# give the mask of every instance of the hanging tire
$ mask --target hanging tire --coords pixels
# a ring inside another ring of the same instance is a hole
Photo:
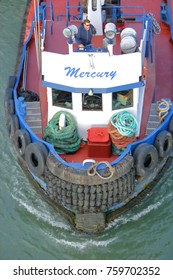
[[[143,144],[138,145],[134,152],[133,156],[135,161],[136,173],[136,175],[143,177],[146,177],[153,172],[153,171],[156,167],[158,163],[158,154],[157,150],[154,146],[147,143],[143,143]]]
[[[172,135],[173,137],[173,116],[172,116],[169,122],[168,129],[168,130]]]
[[[6,88],[4,100],[14,99],[13,98],[13,88]]]
[[[10,114],[8,112],[9,110],[8,109],[9,103],[8,105],[9,101],[9,100],[13,100],[13,89],[11,88],[7,88],[5,92],[4,100],[4,104],[5,112],[6,114]],[[14,109],[13,112],[14,114]]]
[[[35,143],[31,143],[26,147],[25,154],[25,160],[27,164],[29,169],[36,175],[39,176],[43,175],[45,167],[46,161],[48,155],[48,151],[46,147],[43,143],[39,142],[33,142]]]
[[[8,84],[9,88],[14,88],[16,81],[16,76],[10,76],[9,79]]]
[[[173,138],[171,133],[165,130],[162,131],[157,135],[155,140],[155,144],[154,144],[157,150],[160,157],[163,158],[168,156],[172,152],[173,142]]]
[[[21,156],[23,156],[25,153],[26,147],[31,143],[31,139],[29,133],[24,129],[20,129],[16,130],[16,131],[14,135],[14,143],[17,153]]]
[[[10,115],[14,114],[15,110],[14,106],[14,102],[13,99],[7,99],[9,100],[5,100],[4,107],[5,105],[5,112],[9,115]]]
[[[17,129],[18,131],[19,127],[19,123],[17,115],[13,114],[15,115],[11,115],[8,117],[7,124],[7,128],[10,136],[13,137]]]

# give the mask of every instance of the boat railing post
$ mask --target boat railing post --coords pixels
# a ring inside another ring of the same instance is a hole
[[[68,41],[68,46],[69,54],[73,53],[73,43],[69,42]]]
[[[153,39],[152,41],[153,34],[152,27],[152,18],[149,18],[149,39],[150,53],[150,59],[152,64],[153,60],[153,52],[152,43]]]
[[[28,49],[26,49],[24,61],[23,76],[22,88],[25,90],[26,88],[26,74],[28,62]]]
[[[66,0],[66,28],[68,26],[69,16],[69,4],[68,0]]]
[[[51,23],[51,34],[53,34],[53,28],[54,14],[53,7],[52,0],[50,2],[50,9]]]
[[[109,55],[113,55],[113,44],[108,44],[107,47],[109,54]]]

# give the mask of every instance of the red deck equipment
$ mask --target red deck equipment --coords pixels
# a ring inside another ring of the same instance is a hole
[[[107,128],[99,127],[100,128],[96,127],[88,129],[88,156],[91,157],[110,157],[111,153],[111,143],[109,135],[108,130]]]

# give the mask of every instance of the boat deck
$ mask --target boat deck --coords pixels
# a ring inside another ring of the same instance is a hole
[[[173,42],[171,42],[170,38],[171,38],[169,25],[168,25],[164,23],[160,20],[160,3],[164,1],[158,0],[153,1],[143,0],[141,4],[139,1],[133,0],[123,0],[121,1],[122,5],[142,5],[145,9],[147,13],[153,13],[155,17],[161,28],[161,32],[160,34],[155,36],[155,40],[156,40],[155,44],[156,46],[155,50],[156,72],[155,93],[154,98],[155,99],[151,101],[159,101],[162,97],[167,97],[173,100],[173,95],[172,91],[173,87],[173,78],[172,80],[173,74]],[[169,1],[171,6],[171,10],[173,14],[173,1]],[[145,111],[144,110],[143,115],[145,115]],[[172,13],[172,17],[173,19],[173,15]]]
[[[145,98],[145,106],[143,112],[142,122],[142,126],[140,138],[142,138],[145,134],[145,130],[148,119],[150,106],[152,102],[159,101],[161,98],[166,97],[173,99],[172,88],[173,90],[173,62],[173,47],[172,43],[170,39],[170,26],[164,23],[160,19],[160,5],[161,1],[157,0],[153,1],[143,0],[141,4],[145,9],[148,14],[150,12],[154,14],[157,21],[160,25],[161,29],[161,33],[155,36],[155,52],[156,54],[155,63],[149,67],[153,67],[153,74],[154,72],[154,66],[156,69],[156,77],[150,77],[150,84],[148,84],[148,92]],[[53,35],[50,34],[47,38],[45,42],[45,49],[53,52],[66,53],[68,52],[68,47],[65,39],[63,35],[59,35],[65,26],[65,21],[57,21],[57,15],[61,14],[65,15],[65,7],[66,1],[54,1],[53,6],[54,10],[54,14]],[[47,123],[47,119],[43,112],[46,108],[47,104],[46,93],[46,89],[42,87],[37,68],[37,64],[35,47],[34,42],[30,45],[29,50],[30,54],[28,62],[27,71],[27,82],[26,87],[31,90],[35,92],[40,92],[40,97],[44,106],[42,109],[42,114],[43,118],[42,123],[44,129]],[[75,154],[75,161],[80,161],[87,157],[87,147],[82,147],[79,152]],[[139,6],[139,1],[133,0],[122,0],[120,5],[126,5],[130,6],[133,5]],[[102,45],[102,36],[95,36],[93,39],[93,44],[99,47],[103,46]],[[63,158],[68,161],[74,161],[74,155],[62,155],[62,159]],[[69,1],[71,5],[78,5],[78,0]],[[115,52],[120,52],[117,41]],[[150,90],[154,85],[155,83],[155,87],[154,94]],[[173,4],[171,4],[171,8],[173,12]],[[112,156],[108,161],[116,157]],[[44,1],[49,4],[50,0]],[[59,40],[62,44],[57,44]],[[78,21],[77,25],[81,24]],[[137,33],[140,34],[140,29]],[[77,10],[73,12],[76,14]],[[77,47],[75,44],[73,48]],[[37,135],[40,137],[42,135]]]

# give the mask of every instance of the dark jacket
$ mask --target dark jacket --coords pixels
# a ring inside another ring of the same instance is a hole
[[[75,37],[77,44],[83,44],[84,46],[92,44],[91,43],[93,33],[94,34],[96,34],[96,31],[93,25],[91,23],[90,26],[89,30],[85,30],[84,25],[85,24],[83,24],[79,27],[78,32],[75,36]]]

